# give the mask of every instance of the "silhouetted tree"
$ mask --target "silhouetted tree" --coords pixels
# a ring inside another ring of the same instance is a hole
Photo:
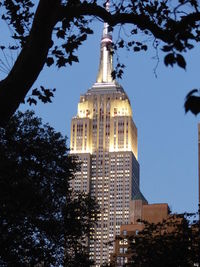
[[[68,150],[66,146],[66,139],[62,135],[47,124],[43,125],[40,119],[34,116],[34,113],[28,111],[24,113],[19,112],[11,118],[5,129],[0,128],[0,266],[35,266],[35,264],[42,263],[46,266],[90,266],[87,247],[87,237],[95,223],[98,207],[95,201],[87,195],[73,192],[70,188],[70,180],[74,178],[74,174],[77,169],[77,165],[74,159],[68,155]]]
[[[1,17],[9,26],[12,30],[12,37],[15,41],[14,45],[10,45],[6,48],[14,50],[20,48],[20,52],[13,66],[5,79],[0,82],[0,126],[5,125],[10,117],[12,116],[31,88],[46,63],[48,67],[55,64],[59,68],[79,61],[76,52],[80,45],[86,40],[88,35],[93,33],[90,25],[92,21],[97,18],[108,22],[111,27],[118,25],[131,24],[130,37],[126,42],[123,36],[119,36],[119,41],[114,45],[114,49],[123,48],[125,47],[135,52],[148,50],[146,39],[150,37],[154,40],[154,46],[161,49],[166,55],[164,59],[165,66],[177,64],[184,69],[186,64],[183,54],[194,47],[194,44],[200,41],[200,23],[199,1],[195,0],[180,0],[176,1],[164,0],[159,1],[155,0],[151,1],[144,0],[110,1],[110,11],[107,11],[104,6],[107,1],[87,0],[39,0],[36,8],[35,1],[29,0],[2,0],[0,3]],[[32,96],[37,96],[44,102],[50,102],[53,95],[53,90],[41,86],[40,90],[36,88],[32,91]],[[190,109],[195,115],[200,111],[198,95],[191,95],[186,100],[186,112]],[[117,75],[121,76],[123,70],[123,64],[118,63],[117,66],[118,71]],[[138,40],[137,34],[142,31],[145,41]],[[35,97],[28,97],[28,103],[36,103]],[[6,47],[1,40],[0,48],[5,52]],[[19,41],[19,45],[16,45],[16,41]]]
[[[169,218],[161,223],[155,224],[151,224],[145,221],[145,228],[136,235],[130,237],[129,241],[130,243],[129,252],[132,256],[131,261],[125,266],[130,267],[170,267],[168,266],[177,267],[188,267],[199,266],[200,262],[200,239],[199,224],[195,221],[191,221],[191,217],[184,214],[185,215],[177,215],[169,217]]]

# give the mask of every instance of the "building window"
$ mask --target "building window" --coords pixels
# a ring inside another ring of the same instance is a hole
[[[126,254],[128,249],[127,247],[120,247],[119,253],[120,252],[122,254]]]
[[[123,235],[126,236],[127,234],[127,230],[123,230]]]

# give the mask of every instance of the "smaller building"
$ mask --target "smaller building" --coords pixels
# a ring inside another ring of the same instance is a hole
[[[121,225],[120,230],[120,235],[116,237],[115,244],[115,250],[111,258],[111,266],[116,267],[122,267],[131,261],[132,256],[129,250],[130,244],[129,237],[133,236],[138,234],[138,232],[144,229],[144,225],[141,221],[146,221],[150,223],[157,223],[161,222],[169,217],[169,209],[168,204],[164,203],[152,204],[148,204],[147,200],[144,197],[140,191],[132,201],[131,205],[130,218],[131,224]]]

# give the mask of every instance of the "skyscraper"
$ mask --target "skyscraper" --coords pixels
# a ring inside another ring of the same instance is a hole
[[[77,114],[71,121],[70,153],[77,155],[82,163],[81,170],[77,173],[72,185],[75,190],[80,190],[89,193],[96,198],[100,205],[101,211],[95,232],[94,239],[89,240],[90,252],[90,257],[95,260],[96,266],[100,266],[104,262],[108,262],[113,249],[115,236],[119,234],[120,230],[120,224],[129,224],[130,204],[132,199],[139,190],[139,165],[137,159],[137,129],[132,118],[132,111],[129,99],[124,90],[116,81],[112,79],[112,37],[107,23],[104,23],[104,27],[101,42],[100,61],[98,74],[96,83],[83,95],[81,95]]]

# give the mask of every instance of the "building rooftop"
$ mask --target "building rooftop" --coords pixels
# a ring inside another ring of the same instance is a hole
[[[133,198],[133,200],[141,200],[145,203],[143,204],[148,204],[148,202],[139,189],[138,191]]]

